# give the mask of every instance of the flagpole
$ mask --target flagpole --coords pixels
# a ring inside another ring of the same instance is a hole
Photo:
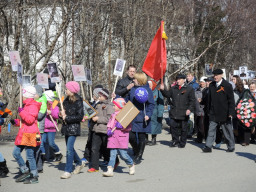
[[[161,48],[160,46],[161,52],[161,61],[160,65],[161,69],[161,85],[163,85],[163,67],[162,52],[163,50],[162,49],[163,45],[162,47],[163,40],[162,37],[163,31],[163,27],[164,23],[165,22],[161,21]]]

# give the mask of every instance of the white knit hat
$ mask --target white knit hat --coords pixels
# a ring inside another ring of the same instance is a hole
[[[22,89],[23,95],[23,97],[28,98],[34,98],[36,94],[36,90],[34,86],[27,86]]]
[[[55,96],[53,91],[52,90],[48,90],[44,92],[44,93],[46,97],[47,101],[53,101]]]

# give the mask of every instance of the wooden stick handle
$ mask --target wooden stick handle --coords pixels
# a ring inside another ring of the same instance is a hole
[[[116,127],[115,127],[111,130],[112,134],[116,129]]]
[[[115,93],[117,83],[118,79],[119,76],[117,76],[115,81],[114,90],[113,88],[113,93]],[[111,98],[111,103],[113,100],[113,98]]]
[[[58,95],[60,102],[61,106],[61,110],[64,111],[63,103],[61,99],[60,88],[58,83],[56,83]]]
[[[82,94],[83,100],[85,100],[85,95],[83,85],[81,80],[80,83]]]
[[[59,132],[58,126],[56,125],[54,120],[52,116],[53,115],[49,115],[51,120],[53,123],[57,131]]]
[[[20,107],[22,107],[22,85],[20,85]],[[20,118],[20,129],[22,126],[22,122]]]

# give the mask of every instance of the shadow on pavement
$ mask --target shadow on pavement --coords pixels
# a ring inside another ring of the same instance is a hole
[[[161,140],[159,141],[158,142],[163,145],[169,146],[171,142],[169,141],[163,140]]]
[[[236,152],[237,155],[240,156],[247,158],[251,160],[255,160],[256,159],[256,155],[251,153],[243,152]]]

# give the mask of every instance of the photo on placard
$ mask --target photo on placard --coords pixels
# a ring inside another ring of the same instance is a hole
[[[48,74],[44,73],[37,73],[37,80],[38,86],[39,84],[42,88],[49,89]]]
[[[88,68],[86,68],[86,79],[88,84],[91,85],[92,85],[92,83],[91,70]]]
[[[29,75],[23,75],[22,80],[22,86],[24,87],[32,85],[31,84],[31,76]]]
[[[18,69],[18,64],[22,65],[21,64],[21,60],[20,58],[19,51],[10,51],[9,54],[10,59],[12,67],[13,72],[14,71],[17,71]]]
[[[54,83],[59,82],[60,80],[59,74],[58,73],[57,64],[55,63],[48,63],[47,66],[49,73],[50,79],[51,77],[51,82]]]
[[[250,79],[254,79],[255,78],[255,74],[256,72],[251,70],[248,70],[247,72],[249,80]]]
[[[83,101],[83,104],[84,116],[87,116],[87,119],[91,119],[93,117],[97,114],[97,111],[90,105],[88,101]]]
[[[212,63],[210,64],[205,64],[205,75],[208,76],[213,76],[212,71],[213,73],[213,64]]]
[[[247,66],[240,66],[239,69],[239,75],[241,79],[245,79],[248,78],[247,75]]]
[[[17,81],[21,86],[22,84],[22,80],[23,70],[23,66],[20,64],[18,64],[17,75]]]
[[[83,65],[72,65],[71,68],[72,66],[72,70],[75,82],[76,81],[86,81],[86,77],[84,67]]]
[[[222,69],[223,73],[222,77],[226,80],[227,80],[226,71],[225,69]]]
[[[117,76],[122,76],[123,74],[123,73],[125,66],[126,61],[121,59],[117,59],[116,62],[114,70],[114,73],[113,74]]]

